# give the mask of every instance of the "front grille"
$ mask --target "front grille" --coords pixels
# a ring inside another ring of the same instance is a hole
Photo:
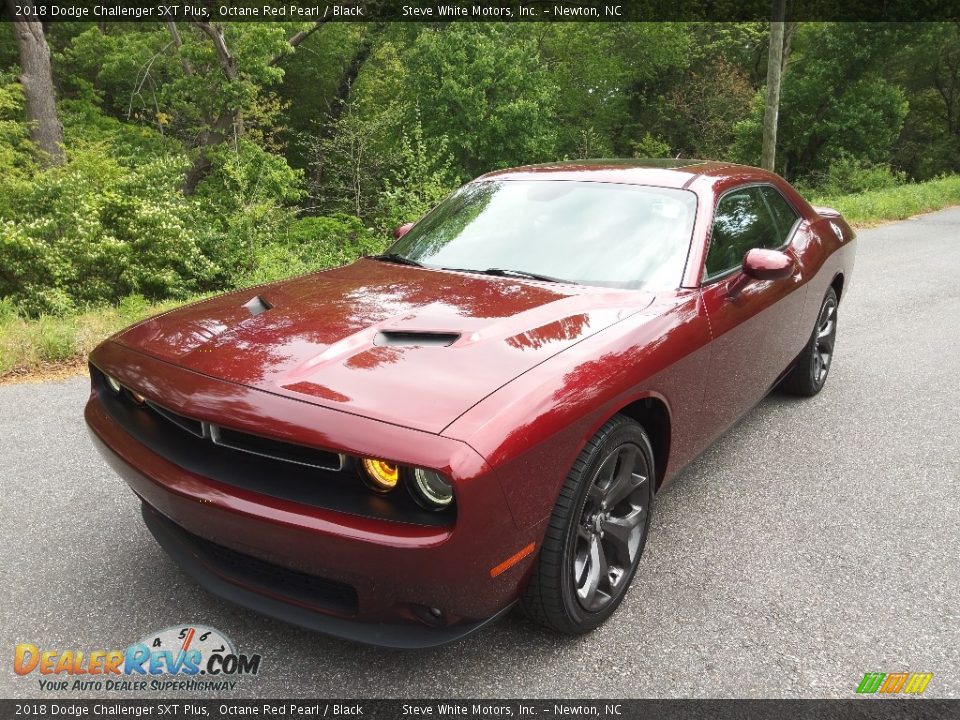
[[[151,520],[161,523],[167,531],[187,547],[200,561],[225,578],[260,592],[274,593],[301,603],[347,615],[357,614],[358,606],[357,590],[349,584],[283,567],[226,547],[195,535],[150,509],[154,516]]]
[[[199,437],[205,437],[204,425],[202,422],[180,415],[147,400],[146,405],[156,413],[185,430]]]
[[[447,527],[455,524],[456,506],[441,512],[432,512],[421,507],[401,488],[386,497],[370,492],[360,477],[357,461],[334,452],[285,442],[246,433],[185,416],[151,401],[139,405],[126,390],[117,395],[109,389],[102,373],[91,365],[93,387],[107,414],[135,440],[166,460],[191,473],[235,487],[304,505],[323,508],[360,516],[432,527]]]
[[[214,443],[228,448],[285,462],[338,471],[344,467],[344,457],[336,453],[275,440],[209,424],[209,435]]]
[[[165,419],[198,437],[208,438],[215,444],[235,450],[290,463],[337,471],[342,470],[344,463],[344,457],[338,453],[277,440],[230,429],[184,416],[147,400],[145,405]]]

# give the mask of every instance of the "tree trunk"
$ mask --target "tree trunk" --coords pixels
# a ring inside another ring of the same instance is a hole
[[[182,50],[183,42],[175,21],[166,21],[166,26],[173,42],[183,70],[186,76],[193,76],[193,68],[188,58],[183,55]]]
[[[44,154],[44,162],[48,165],[58,165],[64,163],[63,132],[57,113],[55,93],[52,79],[49,47],[45,39],[41,22],[24,20],[11,23],[19,51],[21,74],[19,79],[24,91],[27,120],[30,126],[30,136],[35,144]],[[7,0],[8,12],[12,18],[15,13],[14,0]],[[32,0],[27,0],[16,4],[33,7]]]
[[[775,166],[777,129],[779,109],[781,80],[783,67],[785,0],[773,0],[772,19],[770,25],[766,94],[763,127],[761,165],[766,170],[773,171]]]
[[[208,173],[212,165],[209,155],[209,149],[235,134],[244,135],[243,116],[238,108],[225,108],[216,119],[208,120],[210,127],[202,132],[198,139],[198,152],[191,166],[186,173],[181,189],[186,196],[194,193],[198,184]],[[214,25],[208,21],[195,21],[195,25],[213,42],[220,68],[227,80],[232,83],[239,79],[235,59],[226,41],[223,25]],[[297,33],[288,40],[289,47],[295,48],[322,26],[327,20],[316,21],[309,29]],[[174,22],[167,25],[178,51],[182,44]],[[268,60],[267,65],[272,66],[278,63],[283,55],[278,55]],[[184,65],[184,71],[192,75],[193,69]]]
[[[228,139],[234,132],[238,132],[238,112],[234,110],[224,110],[218,118],[212,122],[210,128],[201,132],[198,139],[198,152],[186,174],[181,189],[184,194],[188,196],[194,194],[198,185],[210,171],[212,164],[209,154],[210,149]]]

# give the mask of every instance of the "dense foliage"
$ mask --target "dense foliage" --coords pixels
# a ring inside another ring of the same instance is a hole
[[[183,23],[55,23],[47,29],[67,153],[66,164],[47,168],[28,138],[15,46],[4,27],[0,34],[0,304],[25,315],[62,314],[131,296],[157,300],[222,289],[337,264],[383,247],[393,226],[417,218],[459,183],[493,168],[567,158],[678,155],[755,163],[759,160],[768,31],[765,24],[359,24],[237,23],[220,27]],[[879,189],[910,180],[923,180],[960,170],[960,26],[954,23],[898,25],[802,23],[792,28],[781,98],[777,170],[810,191],[830,195]]]

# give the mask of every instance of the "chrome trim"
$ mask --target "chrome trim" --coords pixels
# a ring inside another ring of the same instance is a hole
[[[341,453],[337,453],[339,460],[339,465],[334,467],[294,460],[271,454],[252,450],[223,441],[219,426],[210,423],[202,422],[206,435],[215,445],[282,462],[338,472],[342,470],[346,463],[346,456]],[[313,449],[306,446],[299,446],[308,449]],[[275,440],[275,442],[285,442]],[[289,444],[296,445],[294,442]],[[263,438],[271,440],[271,438]]]
[[[260,452],[224,441],[222,437],[221,428],[217,425],[185,416],[168,409],[149,400],[144,403],[152,410],[169,422],[197,437],[208,439],[214,444],[226,448],[282,462],[337,472],[342,471],[346,464],[346,455],[342,453],[336,453],[339,460],[337,467],[300,461],[268,453]],[[272,442],[285,443],[285,441],[235,430],[233,432],[244,434]],[[286,443],[294,446],[333,454],[333,451],[325,450],[295,443]],[[201,432],[198,432],[184,420],[199,424]]]
[[[145,404],[156,413],[160,415],[168,421],[176,425],[182,429],[198,437],[207,437],[206,433],[205,424],[201,421],[186,417],[153,402],[149,400],[145,400]],[[200,424],[200,433],[190,426],[182,421],[187,420]]]

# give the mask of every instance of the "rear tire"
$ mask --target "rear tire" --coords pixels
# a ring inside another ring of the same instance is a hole
[[[810,398],[820,392],[826,381],[832,361],[836,339],[838,299],[835,290],[831,287],[824,298],[813,332],[796,365],[787,377],[782,381],[781,388],[789,393]]]
[[[652,502],[655,473],[652,447],[645,430],[627,416],[617,415],[604,424],[579,455],[564,483],[549,523],[532,576],[522,598],[522,605],[530,618],[556,631],[572,634],[586,633],[602,624],[619,606],[632,580],[645,545]]]

